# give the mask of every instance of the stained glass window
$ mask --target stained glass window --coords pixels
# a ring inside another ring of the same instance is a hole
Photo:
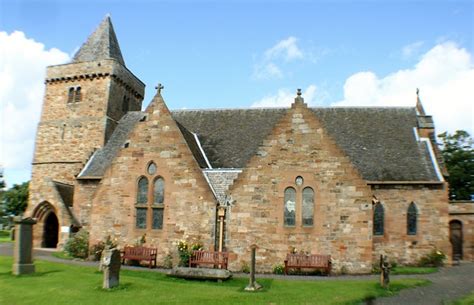
[[[288,187],[290,188],[285,189],[284,196],[284,225],[289,226],[295,226],[296,198],[296,192],[294,188]]]
[[[416,204],[412,202],[409,206],[408,208],[407,215],[407,234],[410,235],[416,235],[417,233],[417,209]]]
[[[383,205],[379,202],[375,204],[373,215],[373,234],[376,235],[384,235],[384,210]]]
[[[136,211],[136,228],[143,229],[147,228],[146,227],[147,212],[147,208],[137,208]]]
[[[152,229],[162,229],[163,223],[163,209],[161,208],[153,208],[153,214],[152,225]]]
[[[153,191],[154,199],[154,204],[163,204],[164,200],[164,182],[163,178],[160,177],[156,179],[154,185],[154,193]]]
[[[148,200],[147,201],[148,193],[148,179],[145,177],[141,177],[138,182],[137,200],[137,204],[146,204]]]
[[[302,222],[303,226],[311,226],[313,225],[314,203],[314,192],[312,188],[308,187],[307,187],[303,189],[302,214]]]

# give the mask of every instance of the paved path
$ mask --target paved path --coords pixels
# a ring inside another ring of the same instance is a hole
[[[470,262],[449,268],[441,268],[439,272],[431,274],[421,275],[405,275],[391,276],[392,279],[409,278],[425,279],[430,280],[433,284],[426,286],[402,290],[397,296],[377,299],[374,304],[381,305],[397,304],[410,305],[441,305],[457,299],[474,291],[474,263]],[[270,278],[286,280],[325,281],[358,280],[379,280],[379,275],[338,276],[327,277],[323,276],[288,276],[268,274],[257,274],[256,278]],[[51,256],[53,251],[44,249],[35,249],[34,253],[35,259],[84,266],[91,266],[98,267],[98,262],[94,262],[75,260],[67,260],[61,259]],[[0,256],[11,256],[13,252],[13,244],[9,243],[0,243]],[[169,270],[159,268],[151,269],[141,267],[123,266],[123,269],[165,273]],[[247,274],[234,273],[233,277],[248,277]]]

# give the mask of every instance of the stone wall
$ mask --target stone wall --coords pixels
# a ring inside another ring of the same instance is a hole
[[[462,225],[463,241],[463,260],[474,261],[474,201],[456,201],[449,204],[449,221],[455,220],[460,221]]]
[[[187,145],[184,138],[163,101],[161,96],[157,95],[146,110],[147,118],[144,122],[138,122],[128,139],[130,147],[121,150],[105,173],[99,185],[92,201],[91,223],[91,245],[105,239],[108,235],[117,240],[120,246],[133,244],[146,234],[146,245],[158,248],[158,265],[162,265],[166,255],[171,254],[177,263],[177,244],[179,240],[198,241],[202,242],[207,250],[214,247],[216,201],[202,172]],[[140,177],[146,177],[151,185],[156,177],[163,177],[165,189],[164,200],[164,220],[162,229],[151,229],[152,187],[148,191],[149,204],[147,224],[147,229],[136,228],[137,183]],[[151,175],[147,173],[147,168],[151,161],[157,165],[156,174]]]
[[[379,236],[375,235],[373,238],[374,246],[373,256],[375,261],[381,253],[387,255],[390,261],[395,261],[401,264],[416,264],[422,256],[426,255],[434,249],[439,249],[450,257],[450,251],[448,235],[448,200],[447,185],[445,183],[436,185],[372,185],[373,192],[377,199],[383,204],[385,220],[384,223],[384,236]],[[417,220],[417,230],[416,235],[407,235],[407,210],[411,202],[415,203],[418,211]]]
[[[233,255],[230,260],[230,269],[236,271],[241,269],[243,265],[249,264],[250,246],[255,243],[258,247],[257,254],[257,268],[259,272],[271,272],[274,265],[283,264],[287,253],[294,248],[301,251],[317,254],[330,254],[333,260],[333,270],[337,272],[360,273],[370,272],[372,263],[371,214],[371,196],[370,189],[348,159],[325,132],[321,124],[311,112],[301,103],[295,103],[291,111],[281,119],[259,149],[257,155],[253,157],[230,189],[233,205],[227,211],[227,226],[226,247]],[[315,191],[314,224],[310,226],[302,226],[301,192],[304,187],[310,187]],[[284,226],[284,190],[290,186],[296,188],[296,225],[291,227]],[[299,175],[305,180],[301,186],[295,185],[295,179]]]

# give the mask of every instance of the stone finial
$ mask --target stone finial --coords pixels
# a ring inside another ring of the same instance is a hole
[[[300,88],[298,88],[297,91],[297,96],[295,97],[294,104],[305,105],[304,100],[303,96],[302,98],[302,93]]]
[[[416,88],[416,94],[418,98],[419,96],[419,92],[420,92],[419,88]]]
[[[160,83],[159,82],[157,86],[155,86],[155,90],[156,89],[158,94],[161,94],[161,90],[164,89],[164,86]]]

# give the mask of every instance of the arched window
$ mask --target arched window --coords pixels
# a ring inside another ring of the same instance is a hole
[[[373,218],[373,235],[384,235],[384,210],[383,205],[379,202],[377,202],[374,207]]]
[[[157,176],[158,169],[156,165],[153,161],[150,161],[146,168],[146,176],[142,176],[138,181],[136,215],[136,227],[140,229],[147,229],[147,223],[151,223],[151,229],[162,229],[163,225],[164,206],[165,188],[164,180],[161,176]],[[150,187],[148,180],[153,181]]]
[[[312,188],[308,187],[307,187],[303,189],[302,198],[302,222],[303,226],[311,226],[313,225],[314,203],[314,192]]]
[[[163,178],[160,177],[156,179],[154,185],[154,190],[153,194],[154,198],[154,202],[152,203],[162,205],[164,201],[164,182]]]
[[[417,233],[417,208],[415,203],[413,202],[409,205],[407,213],[407,234],[410,235],[416,235]]]
[[[146,204],[148,201],[148,179],[145,177],[141,177],[138,182],[137,202],[137,204]]]
[[[295,226],[296,214],[296,192],[294,188],[290,187],[289,187],[285,189],[284,194],[284,224],[287,226]]]
[[[70,87],[68,91],[68,98],[67,102],[70,103],[72,103],[74,100],[74,89],[75,91],[74,87]]]
[[[122,106],[122,111],[124,112],[128,112],[129,108],[129,99],[125,96],[123,97]]]
[[[75,103],[80,102],[81,102],[82,97],[81,92],[81,87],[77,87],[75,93],[74,101]]]

